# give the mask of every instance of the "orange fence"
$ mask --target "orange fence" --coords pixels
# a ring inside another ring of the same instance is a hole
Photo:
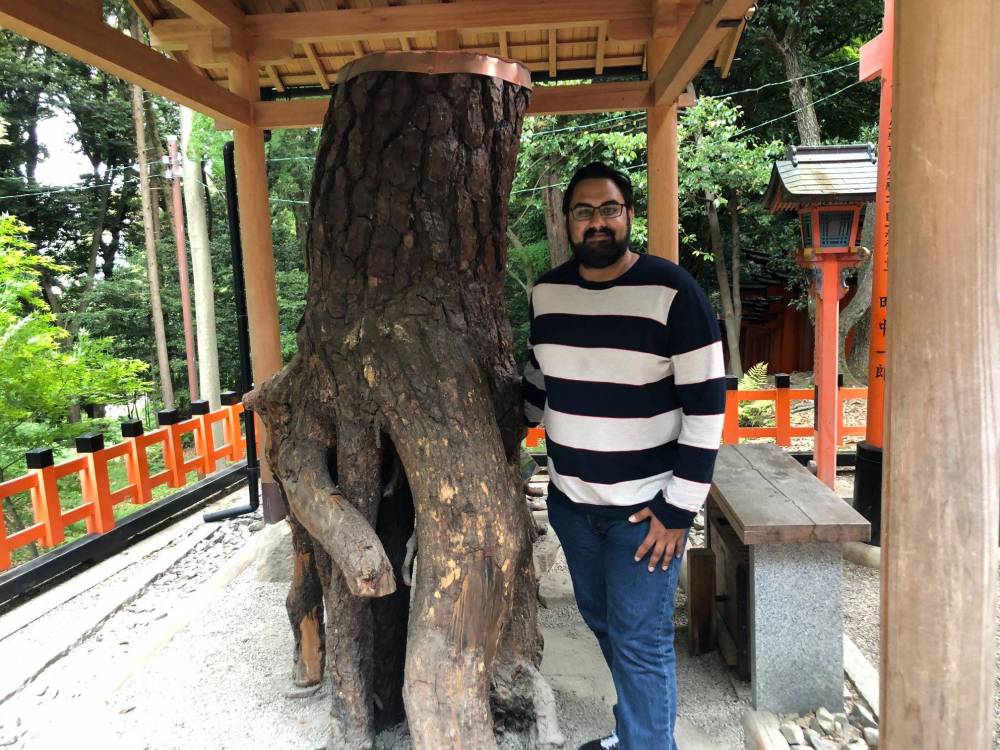
[[[207,401],[192,402],[192,417],[182,421],[176,409],[158,412],[158,428],[146,434],[138,419],[121,423],[123,442],[106,448],[102,434],[87,434],[76,439],[77,456],[58,464],[54,464],[52,448],[35,449],[27,454],[28,474],[0,483],[0,503],[19,493],[30,492],[34,523],[8,537],[2,512],[0,516],[0,570],[10,568],[12,551],[35,542],[50,548],[64,542],[66,526],[85,519],[88,533],[106,533],[115,526],[114,507],[124,501],[144,505],[152,500],[152,490],[161,485],[179,489],[187,483],[187,474],[196,471],[200,477],[215,472],[219,460],[238,461],[245,456],[246,442],[241,425],[242,404],[236,392],[222,393],[222,408],[211,413]],[[69,510],[62,507],[57,480],[78,473],[83,501]],[[123,459],[127,480],[123,487],[112,489],[108,466],[115,459]],[[150,475],[148,449],[161,445],[165,469]],[[194,450],[186,456],[182,443],[182,436],[193,432]],[[221,423],[222,443],[215,445],[213,427]]]
[[[813,437],[814,426],[792,426],[791,421],[791,407],[793,401],[815,401],[815,390],[811,388],[790,388],[788,375],[775,375],[776,388],[763,390],[739,391],[736,377],[727,377],[726,406],[722,442],[726,444],[735,444],[744,439],[761,438],[773,438],[779,446],[790,446],[792,437]],[[739,425],[739,405],[740,401],[769,401],[774,403],[774,426],[746,427]],[[843,402],[850,399],[867,399],[868,389],[864,387],[856,388],[847,388],[840,384],[839,391],[837,439],[838,445],[846,436],[865,436],[866,426],[845,426]],[[537,447],[545,435],[544,428],[530,428],[525,443],[528,448]]]

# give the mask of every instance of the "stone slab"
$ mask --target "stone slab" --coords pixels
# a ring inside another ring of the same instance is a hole
[[[844,668],[847,675],[862,697],[870,706],[875,717],[879,717],[879,701],[880,695],[878,670],[868,659],[849,636],[845,633],[843,637],[844,653]]]
[[[751,668],[753,707],[779,713],[805,713],[822,706],[834,711],[843,710],[843,622],[841,556],[840,545],[831,543],[751,545],[750,550]]]

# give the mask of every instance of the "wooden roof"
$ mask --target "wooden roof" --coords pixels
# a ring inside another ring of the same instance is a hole
[[[615,74],[618,82],[535,90],[532,112],[571,112],[634,109],[676,102],[696,73],[709,62],[726,75],[753,0],[365,0],[130,0],[149,30],[152,50],[102,22],[100,0],[0,0],[0,25],[215,117],[221,126],[291,127],[318,124],[321,111],[314,103],[257,101],[309,86],[312,93],[331,88],[341,67],[364,54],[389,50],[469,50],[523,62],[537,80],[593,79]]]
[[[764,198],[764,204],[772,211],[796,209],[806,205],[827,205],[831,204],[869,202],[875,199],[877,176],[877,162],[874,148],[869,144],[790,147],[788,159],[774,162],[770,183]]]
[[[256,39],[260,88],[280,91],[294,86],[328,86],[345,64],[368,53],[395,50],[458,49],[485,53],[518,60],[540,77],[561,78],[645,69],[646,43],[653,33],[653,4],[646,0],[621,0],[617,2],[505,2],[501,0],[450,3],[437,0],[200,0],[134,0],[150,30],[153,47],[174,53],[181,52],[211,79],[222,83],[228,81],[226,15],[233,15],[226,5],[245,15],[248,34]],[[661,29],[674,37],[691,17],[698,0],[676,0],[665,5]]]

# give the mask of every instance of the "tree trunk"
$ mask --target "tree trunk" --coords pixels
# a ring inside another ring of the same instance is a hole
[[[180,109],[180,146],[183,159],[183,184],[185,213],[187,221],[188,237],[191,249],[195,304],[199,389],[201,398],[208,401],[212,410],[220,408],[220,392],[219,369],[214,299],[214,286],[204,189],[199,161],[189,157],[188,150],[193,124],[193,111],[182,105]],[[221,432],[217,430],[215,434],[217,443],[221,436]]]
[[[332,573],[324,584],[327,664],[334,684],[329,748],[372,748],[376,727],[397,718],[400,694],[416,750],[496,748],[494,726],[522,735],[530,746],[554,746],[562,741],[552,715],[551,693],[538,671],[541,654],[531,553],[534,531],[515,471],[522,426],[511,336],[503,308],[507,206],[528,92],[500,79],[462,73],[438,75],[374,71],[339,85],[323,129],[312,190],[306,264],[311,280],[293,361],[247,399],[268,425],[270,461],[296,519],[332,558]],[[406,539],[414,521],[419,550],[413,597],[400,581]]]
[[[821,144],[821,132],[813,101],[810,79],[802,77],[805,75],[801,65],[800,54],[802,30],[799,21],[793,21],[789,23],[783,38],[779,41],[768,35],[764,36],[777,50],[783,60],[786,76],[789,81],[789,97],[795,111],[795,117],[801,145],[812,146]]]
[[[730,375],[741,376],[743,373],[739,346],[741,321],[737,318],[725,260],[725,255],[718,212],[713,194],[706,194],[705,201],[709,227],[709,232],[724,318],[727,347],[729,355],[728,370]]]
[[[872,253],[862,261],[858,271],[856,294],[841,312],[839,320],[839,362],[840,372],[844,373],[846,384],[856,385],[867,380],[868,349],[870,326],[857,326],[871,310],[871,293],[873,281],[873,270]],[[874,234],[874,203],[868,203],[865,210],[866,220],[862,229],[861,245],[870,250],[873,244]],[[852,329],[856,329],[854,350],[849,360],[846,354],[846,343],[848,334]]]
[[[174,408],[174,399],[160,293],[159,276],[156,247],[154,236],[154,207],[150,188],[142,88],[131,86],[131,98],[139,171],[139,185],[142,208],[144,234],[150,295],[151,314],[156,346],[158,369],[164,408],[169,409]],[[129,8],[129,24],[132,37],[138,39],[140,35],[138,18],[133,10]]]
[[[554,165],[549,165],[541,175],[540,180],[543,187],[542,196],[546,227],[546,233],[550,257],[550,267],[554,268],[568,261],[570,257],[569,243],[565,217],[562,211],[562,205],[564,192],[559,186],[561,176]]]

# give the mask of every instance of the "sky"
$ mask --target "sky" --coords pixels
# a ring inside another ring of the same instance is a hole
[[[38,132],[39,141],[49,153],[48,157],[37,166],[36,179],[41,185],[66,186],[78,184],[81,180],[81,175],[90,173],[91,169],[89,162],[69,140],[75,132],[75,126],[67,113],[57,112],[54,117],[38,122]]]

